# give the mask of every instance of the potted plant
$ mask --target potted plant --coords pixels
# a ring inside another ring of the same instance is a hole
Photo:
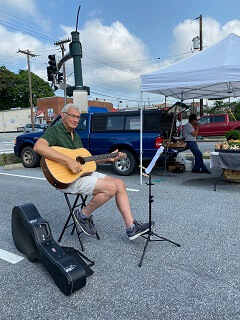
[[[226,136],[227,141],[232,140],[239,140],[240,138],[240,132],[237,130],[233,130],[226,132],[225,136]]]

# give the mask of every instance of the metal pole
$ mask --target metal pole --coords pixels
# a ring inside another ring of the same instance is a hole
[[[6,133],[5,130],[5,122],[3,112],[5,111],[2,111],[3,127],[3,129],[4,135]]]
[[[82,49],[81,44],[79,40],[79,33],[78,31],[74,31],[72,32],[71,33],[72,37],[72,41],[69,46],[70,48],[70,52],[72,53],[74,69],[75,87],[76,90],[82,90],[83,88],[82,66],[81,63],[82,53]]]
[[[29,82],[29,99],[31,111],[31,119],[32,129],[34,132],[34,115],[33,108],[32,91],[32,84],[31,79],[30,62],[30,56],[32,57],[36,57],[37,55],[30,53],[30,51],[28,50],[24,51],[19,49],[18,52],[18,53],[22,53],[27,55],[28,72]]]
[[[142,164],[143,146],[143,93],[141,90],[141,99],[140,116],[140,185],[142,185],[142,174],[143,170],[142,166],[143,162]]]
[[[67,103],[66,86],[66,70],[65,63],[63,63],[63,75],[64,91],[64,105],[68,104]],[[62,40],[54,43],[55,45],[59,45],[62,53],[62,58],[64,57],[65,47],[64,48],[64,43],[70,42],[72,40],[70,39],[64,39],[66,40]]]
[[[32,129],[34,132],[34,118],[33,107],[32,92],[32,88],[31,75],[30,66],[30,62],[29,53],[27,56],[28,69],[29,85],[29,96],[30,94],[29,98],[31,111],[31,117]]]
[[[203,49],[203,45],[202,32],[202,13],[199,17],[199,30],[200,46],[200,51],[204,50]],[[200,99],[200,116],[203,116],[203,99]]]

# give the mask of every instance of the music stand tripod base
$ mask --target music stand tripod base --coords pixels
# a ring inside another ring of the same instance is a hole
[[[151,193],[151,186],[154,185],[151,181],[151,175],[148,175],[149,179],[149,181],[150,182],[146,183],[149,187],[149,229],[146,233],[142,235],[146,240],[146,241],[141,258],[139,265],[141,268],[146,251],[147,247],[150,241],[166,241],[171,243],[179,247],[181,245],[171,240],[161,236],[160,236],[151,230],[154,224],[152,221],[152,212],[151,205],[154,200],[152,199],[154,198]],[[152,237],[156,237],[156,239],[152,239]]]

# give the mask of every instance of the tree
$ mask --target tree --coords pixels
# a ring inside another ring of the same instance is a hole
[[[29,87],[28,70],[19,70],[19,73],[17,74],[8,70],[5,66],[0,66],[0,110],[6,110],[17,107],[24,108],[30,108],[29,93]],[[48,82],[45,81],[35,74],[31,72],[32,84],[33,104],[36,105],[36,99],[38,98],[49,97],[54,96],[54,93]]]
[[[240,120],[240,104],[239,100],[237,103],[236,101],[232,102],[223,102],[223,100],[216,100],[213,107],[208,109],[206,113],[210,114],[229,113],[231,120]]]

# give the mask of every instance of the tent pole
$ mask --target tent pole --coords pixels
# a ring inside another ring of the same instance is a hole
[[[142,185],[142,174],[143,170],[142,165],[143,164],[142,161],[143,145],[143,138],[142,140],[143,132],[143,93],[141,90],[141,97],[140,114],[140,185]]]

